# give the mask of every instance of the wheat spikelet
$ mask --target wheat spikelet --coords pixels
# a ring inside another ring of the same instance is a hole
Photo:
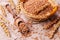
[[[0,14],[0,19],[7,23],[7,21],[4,17],[4,16]]]
[[[60,19],[57,23],[52,26],[52,28],[49,28],[51,29],[47,32],[47,36],[50,38],[52,38],[57,29],[58,27],[59,29],[60,23]]]
[[[16,14],[18,15],[19,14],[21,9],[20,8],[20,0],[18,0],[18,2],[16,6]]]
[[[5,23],[6,23],[12,28],[14,29],[12,30],[15,30],[15,26],[11,24],[10,24],[9,20],[8,20],[2,15],[0,15],[0,20],[1,20]]]
[[[10,37],[10,33],[6,25],[4,24],[6,23],[0,22],[0,26],[1,26],[8,37]]]
[[[44,29],[48,29],[53,25],[58,22],[56,21],[59,21],[59,18],[55,17],[53,17],[49,20],[50,21],[44,24]]]
[[[5,10],[1,4],[0,6],[0,10],[1,10],[3,15],[6,17],[7,15],[5,11]]]

